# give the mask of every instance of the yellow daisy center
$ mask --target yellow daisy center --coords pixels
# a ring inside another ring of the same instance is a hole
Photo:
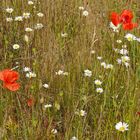
[[[124,128],[123,126],[119,128],[119,131],[125,131],[125,126]]]
[[[132,37],[128,37],[128,41],[132,41],[133,40]]]

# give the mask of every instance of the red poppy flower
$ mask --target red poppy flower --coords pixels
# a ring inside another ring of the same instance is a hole
[[[139,25],[136,23],[125,23],[127,24],[123,24],[123,29],[126,30],[131,30]]]
[[[140,116],[140,112],[136,112],[138,113],[136,114]]]
[[[132,23],[133,15],[133,13],[129,10],[123,10],[123,11],[120,15],[116,13],[115,12],[111,13],[111,19],[112,23],[116,26],[119,24],[122,24],[123,25],[123,29],[126,30],[131,30],[139,25],[136,23]]]
[[[119,24],[120,24],[119,16],[120,15],[114,12],[112,13],[111,14],[111,19],[112,23],[116,26]]]
[[[20,87],[20,86],[17,82],[16,84],[16,80],[18,80],[19,76],[18,72],[8,69],[6,69],[0,72],[0,81],[1,79],[4,83],[3,82],[3,87],[8,89],[12,91],[17,91]]]
[[[33,106],[34,100],[33,102],[33,98],[29,98],[27,101],[27,104],[29,107]]]
[[[133,13],[131,11],[127,10],[123,10],[123,11],[120,16],[120,22],[124,23],[122,24],[130,23],[131,23],[131,22],[133,18]]]

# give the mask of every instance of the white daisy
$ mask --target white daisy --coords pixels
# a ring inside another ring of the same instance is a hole
[[[94,81],[95,85],[101,85],[103,83],[101,81],[97,79],[97,80]]]
[[[17,49],[16,50],[20,48],[21,47],[17,44],[14,44],[13,47],[13,49]]]
[[[29,0],[28,3],[28,5],[33,5],[35,3],[33,1]]]
[[[30,18],[30,13],[26,12],[27,13],[23,13],[23,17],[26,19]]]
[[[128,130],[128,126],[130,126],[128,124],[123,122],[120,122],[116,124],[115,127],[117,130],[123,132]]]
[[[13,18],[11,17],[7,17],[6,20],[8,22],[12,22],[13,20]]]
[[[125,35],[125,38],[129,41],[137,40],[137,37],[135,35],[128,33]]]
[[[44,27],[42,23],[38,23],[35,25],[35,29],[42,29]]]
[[[82,14],[82,15],[86,17],[87,15],[88,17],[89,13],[87,10],[84,10]]]
[[[14,8],[6,8],[6,12],[11,14],[14,10],[12,9]]]
[[[52,129],[51,132],[53,134],[57,134],[58,130],[57,132],[57,129]]]
[[[43,84],[43,87],[47,89],[49,88],[49,85],[47,84]]]
[[[23,17],[21,16],[16,16],[15,19],[15,21],[23,21]]]
[[[37,14],[38,17],[43,17],[44,15],[44,14],[40,12],[38,13]]]
[[[80,110],[79,115],[83,117],[86,116],[87,113],[83,110]]]
[[[101,88],[97,88],[96,91],[98,93],[103,93],[103,89]]]
[[[28,27],[24,29],[26,30],[24,31],[28,32],[32,32],[33,30],[33,29]]]
[[[91,77],[92,75],[92,71],[91,71],[87,69],[85,70],[84,71],[84,76],[87,77]]]
[[[83,6],[79,6],[79,10],[84,10],[84,7]]]

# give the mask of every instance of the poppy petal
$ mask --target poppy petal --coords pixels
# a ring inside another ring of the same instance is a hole
[[[27,104],[30,108],[33,104],[34,103],[32,98],[31,98],[27,100]]]
[[[112,22],[116,27],[119,23],[120,25],[119,16],[116,12],[112,12],[111,15],[111,20]]]
[[[7,72],[7,77],[4,77],[7,79],[5,80],[11,83],[16,81],[17,79],[18,81],[19,76],[18,72],[10,70],[11,71]]]
[[[0,80],[4,81],[4,79],[3,72],[0,72]]]
[[[20,85],[19,84],[15,82],[16,83],[4,83],[4,85],[3,86],[8,89],[12,91],[17,91],[20,87]]]
[[[18,81],[19,76],[18,72],[14,71],[10,69],[6,69],[0,72],[0,80],[1,80],[7,83],[12,83],[16,81],[17,79]]]
[[[132,11],[128,10],[123,10],[123,11],[120,15],[120,22],[125,23],[123,24],[130,23],[132,21],[133,15]]]
[[[132,30],[132,29],[137,27],[139,25],[136,23],[125,23],[127,24],[123,24],[123,29],[126,30]]]

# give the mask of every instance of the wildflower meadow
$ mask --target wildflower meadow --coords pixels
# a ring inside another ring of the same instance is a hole
[[[140,0],[0,0],[0,140],[140,140]]]

